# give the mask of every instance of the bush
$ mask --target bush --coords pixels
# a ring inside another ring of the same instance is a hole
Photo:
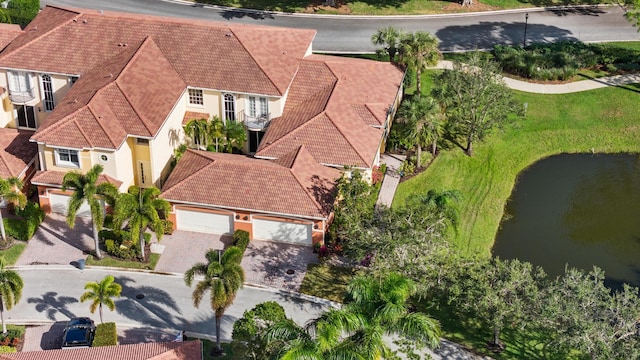
[[[24,209],[16,208],[15,212],[17,216],[21,217],[23,219],[3,219],[7,235],[8,235],[17,239],[25,241],[29,240],[34,234],[43,220],[44,220],[45,214],[38,204],[33,202],[28,202]]]
[[[137,247],[132,246],[132,243],[130,239],[130,234],[128,231],[118,230],[101,230],[99,233],[99,238],[105,242],[105,248],[107,253],[112,256],[125,260],[134,260],[139,254]],[[150,241],[151,234],[145,233],[145,240]]]
[[[112,346],[117,345],[118,339],[116,328],[116,324],[113,322],[110,322],[97,325],[95,334],[93,342],[91,346],[93,347],[108,346]]]
[[[250,241],[249,234],[247,231],[241,230],[236,230],[233,235],[232,239],[232,243],[233,245],[238,247],[239,248],[244,252],[246,249]]]
[[[163,228],[163,233],[167,235],[171,235],[173,233],[174,229],[174,224],[172,221],[168,220],[162,220]]]
[[[3,346],[0,346],[0,353],[16,353],[17,351],[16,347],[9,346],[5,345],[1,345]]]
[[[15,349],[21,342],[24,336],[25,332],[25,327],[23,326],[11,325],[7,325],[7,334],[0,334],[0,348],[11,347]],[[10,351],[4,351],[0,350],[0,352],[12,352]]]

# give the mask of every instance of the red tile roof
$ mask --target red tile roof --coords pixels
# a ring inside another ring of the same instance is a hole
[[[8,24],[0,23],[0,51],[5,47],[13,40],[19,35],[22,34],[22,30],[19,25],[15,24]]]
[[[389,107],[394,103],[403,78],[403,72],[393,64],[357,59],[318,55],[311,55],[304,59],[291,86],[286,105],[282,116],[272,121],[255,156],[269,158],[277,158],[289,153],[303,144],[318,162],[328,165],[367,167],[372,166],[378,151],[384,131],[379,127],[384,125]]]
[[[285,93],[297,70],[299,62],[305,55],[315,35],[315,31],[250,25],[245,25],[120,13],[55,7],[48,5],[0,55],[0,66],[17,68],[43,72],[54,72],[68,74],[83,74],[130,47],[140,43],[147,37],[152,38],[164,56],[189,86],[236,92],[243,92],[279,96]]]
[[[202,119],[209,120],[210,116],[208,113],[204,113],[196,112],[186,111],[184,115],[182,124],[185,125],[190,121],[193,120],[198,120]]]
[[[217,153],[202,151],[188,150],[178,163],[163,188],[162,197],[170,201],[213,206],[223,208],[244,209],[268,213],[318,218],[326,218],[330,213],[333,205],[335,181],[340,175],[339,171],[318,164],[309,151],[302,146],[275,162],[245,157],[240,155]]]
[[[13,176],[18,177],[27,169],[28,165],[35,157],[37,153],[37,145],[30,142],[29,139],[33,132],[6,128],[0,128],[0,178],[5,178]]]
[[[85,360],[89,359],[94,360],[202,360],[202,343],[198,340],[193,341],[156,343],[144,343],[123,345],[73,349],[64,349],[40,351],[24,352],[9,354],[0,354],[0,360]]]
[[[147,137],[154,137],[173,107],[181,96],[186,86],[151,38],[145,38],[141,44],[128,44],[127,49],[88,72],[77,81],[32,138],[35,141],[48,144],[73,148],[96,148],[117,149],[126,139],[128,135]]]
[[[37,185],[48,185],[61,186],[63,178],[66,173],[64,172],[49,170],[45,171],[37,171],[31,180],[31,183]],[[117,187],[121,187],[122,182],[110,176],[105,174],[101,174],[98,178],[97,183],[100,184],[106,182],[110,183]]]

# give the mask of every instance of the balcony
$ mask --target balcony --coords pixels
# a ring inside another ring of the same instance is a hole
[[[270,113],[264,115],[252,116],[247,114],[243,111],[241,111],[238,116],[239,120],[244,123],[248,130],[257,131],[261,131],[265,129],[269,124],[270,120],[271,120]]]
[[[36,99],[35,94],[34,87],[24,90],[17,90],[9,89],[9,97],[13,104],[26,104]]]

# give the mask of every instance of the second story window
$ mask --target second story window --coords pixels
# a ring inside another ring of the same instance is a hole
[[[203,96],[203,90],[199,89],[188,89],[189,100],[189,104],[194,105],[204,105]]]
[[[11,100],[15,103],[25,103],[30,101],[35,98],[33,90],[32,84],[29,73],[20,71],[7,71],[9,93]]]
[[[79,168],[80,166],[79,159],[79,155],[77,150],[65,149],[56,149],[55,151],[56,155],[57,165],[62,166]]]
[[[235,96],[231,94],[225,94],[224,97],[224,120],[236,121],[235,102]]]
[[[77,76],[71,76],[70,78],[69,76],[70,87],[76,83],[78,81],[79,77]]]
[[[42,98],[44,110],[48,112],[53,110],[55,106],[54,98],[53,87],[51,76],[47,74],[43,74],[41,77],[43,96],[43,100]]]

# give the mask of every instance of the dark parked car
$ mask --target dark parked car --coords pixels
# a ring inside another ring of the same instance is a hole
[[[95,326],[94,321],[86,317],[80,318],[72,318],[65,327],[63,334],[62,348],[90,347],[92,343],[95,333]]]

